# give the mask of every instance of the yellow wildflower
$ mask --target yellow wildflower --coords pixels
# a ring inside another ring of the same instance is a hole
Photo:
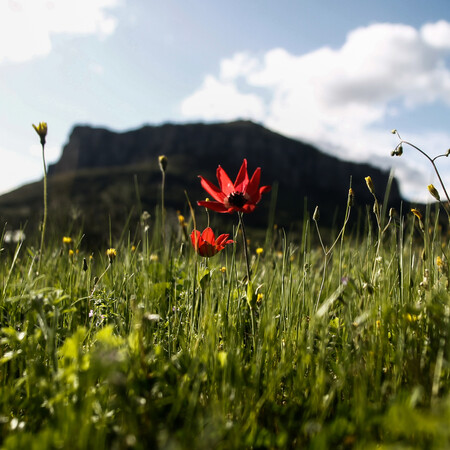
[[[62,240],[63,244],[71,244],[72,242],[72,238],[70,237],[64,236]]]
[[[106,250],[106,255],[108,256],[110,263],[116,258],[117,254],[117,252],[115,248],[110,248]]]
[[[256,249],[256,253],[257,255],[261,255],[263,252],[264,251],[263,248],[260,247]]]
[[[35,130],[40,137],[40,139],[41,145],[45,145],[45,140],[47,133],[48,129],[47,124],[46,122],[39,122],[38,126],[37,126],[33,124],[32,125]]]

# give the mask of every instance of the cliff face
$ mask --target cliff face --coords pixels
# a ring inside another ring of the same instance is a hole
[[[186,209],[185,189],[193,203],[205,197],[205,193],[201,188],[197,175],[201,174],[215,183],[215,171],[219,163],[234,180],[244,157],[248,160],[250,175],[258,165],[262,168],[262,184],[278,184],[278,191],[276,221],[280,224],[289,224],[303,216],[305,197],[310,211],[319,204],[322,218],[334,216],[336,209],[345,210],[350,179],[359,205],[372,204],[372,198],[365,185],[365,177],[371,175],[381,200],[388,181],[388,174],[366,164],[359,164],[343,161],[323,153],[311,146],[280,135],[251,122],[241,121],[231,123],[148,126],[122,133],[86,126],[75,126],[59,161],[49,167],[49,199],[61,213],[75,207],[83,214],[111,215],[115,211],[123,215],[133,207],[153,210],[159,199],[160,172],[158,166],[158,156],[165,153],[169,162],[167,173],[167,205],[182,211]],[[21,206],[22,212],[26,210],[27,196],[24,189],[0,197],[0,216],[6,220],[8,206],[12,207],[17,198],[16,207]],[[265,198],[252,219],[255,225],[265,226],[266,222],[270,200]],[[397,206],[401,200],[397,183],[394,179],[391,187],[390,202]],[[137,195],[142,203],[136,206]],[[29,193],[37,190],[28,188]]]

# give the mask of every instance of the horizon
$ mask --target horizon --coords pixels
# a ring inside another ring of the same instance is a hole
[[[170,1],[163,4],[142,3],[123,0],[83,0],[76,3],[41,0],[11,0],[0,5],[0,89],[2,93],[0,137],[0,153],[4,163],[0,179],[0,194],[43,177],[39,142],[30,124],[46,120],[48,127],[46,157],[49,164],[57,161],[73,127],[82,124],[122,132],[146,125],[224,122],[250,120],[280,134],[313,145],[321,151],[351,162],[367,163],[385,170],[393,169],[403,197],[414,201],[433,201],[425,186],[436,181],[429,163],[416,152],[407,148],[400,159],[389,155],[399,141],[390,131],[396,128],[403,137],[434,156],[450,148],[450,131],[446,128],[450,118],[450,16],[446,0],[434,1],[426,5],[418,1],[400,0],[393,5],[386,0],[373,4],[362,5],[354,0],[346,0],[337,8],[331,0],[320,2],[283,0],[276,5],[262,1],[257,7],[233,1],[224,6],[216,2],[205,4],[195,0],[188,5]],[[450,170],[440,166],[445,181],[450,178]]]

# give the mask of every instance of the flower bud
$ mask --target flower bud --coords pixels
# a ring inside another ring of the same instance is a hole
[[[164,155],[160,155],[158,158],[160,168],[162,172],[165,172],[167,167],[168,161],[167,162],[167,157]]]
[[[375,190],[373,182],[370,176],[366,176],[368,177],[365,177],[366,184],[368,188],[372,195],[375,195]]]
[[[423,220],[423,214],[418,210],[414,208],[412,208],[411,211],[419,220]]]
[[[438,201],[440,201],[440,196],[438,192],[434,186],[435,185],[431,184],[427,186],[428,190],[433,197]]]
[[[354,204],[354,191],[351,187],[348,192],[348,204],[349,206],[353,206]]]

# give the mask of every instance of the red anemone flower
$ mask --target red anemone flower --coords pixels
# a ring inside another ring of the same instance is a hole
[[[221,234],[216,240],[214,233],[210,227],[207,227],[201,234],[200,231],[194,229],[190,235],[193,247],[200,256],[205,257],[209,257],[213,256],[219,252],[224,249],[225,245],[235,242],[229,239],[228,240],[229,234]]]
[[[220,213],[231,213],[235,211],[247,213],[252,212],[261,198],[261,194],[270,191],[271,186],[259,186],[260,182],[261,168],[258,166],[250,180],[247,171],[247,160],[244,159],[234,184],[231,181],[227,174],[219,164],[216,174],[219,184],[219,188],[207,180],[200,176],[202,186],[216,201],[197,201],[198,205],[208,208]]]

